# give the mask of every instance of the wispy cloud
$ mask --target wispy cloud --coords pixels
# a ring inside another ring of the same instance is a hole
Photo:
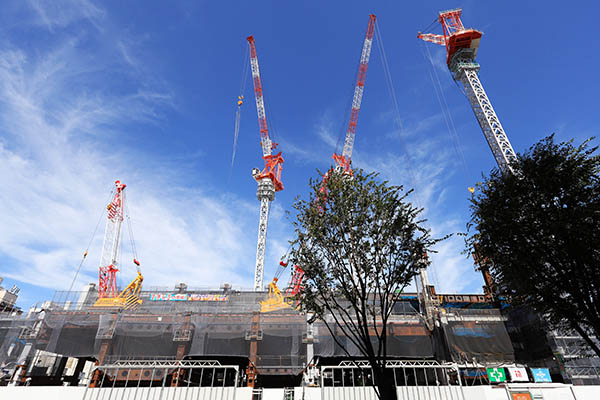
[[[31,51],[9,42],[0,42],[0,165],[4,166],[0,179],[0,202],[3,206],[0,212],[0,275],[42,287],[57,289],[68,288],[102,210],[106,207],[109,192],[116,177],[128,184],[129,209],[146,286],[157,286],[184,281],[193,286],[216,285],[225,281],[247,287],[253,274],[256,239],[247,233],[256,229],[258,217],[257,206],[228,193],[210,194],[203,190],[177,185],[177,177],[188,172],[169,168],[173,160],[164,160],[159,168],[152,168],[139,161],[152,157],[138,149],[119,145],[128,125],[153,126],[164,124],[163,109],[174,109],[174,94],[163,84],[152,85],[142,72],[130,73],[136,62],[124,49],[117,40],[102,40],[107,44],[100,54],[94,55],[82,49],[78,38],[52,35],[42,48]],[[68,12],[51,3],[31,1],[36,21],[42,22],[41,29],[58,30],[75,21],[93,19],[100,27],[109,16],[90,2],[71,2]],[[102,218],[89,254],[75,287],[83,283],[96,281],[105,219]],[[121,279],[125,282],[135,274],[126,228],[124,232]],[[274,231],[282,228],[283,213],[275,208],[271,221]],[[269,255],[285,246],[275,237]],[[120,87],[117,95],[105,88],[110,84]],[[108,35],[109,30],[99,29],[96,35]],[[102,54],[111,53],[110,62]],[[113,82],[117,76],[124,81]]]
[[[427,62],[435,69],[437,73],[445,75],[449,73],[448,71],[448,67],[446,63],[446,52],[445,48],[441,46],[437,47],[432,47],[426,43],[422,43],[421,46],[422,53]],[[433,48],[433,50],[430,49]]]
[[[82,19],[86,19],[94,23],[105,16],[105,12],[88,0],[27,0],[28,5],[35,11],[36,18],[33,19],[34,22],[44,26],[51,31],[57,28],[64,27],[72,23]]]
[[[436,253],[431,254],[432,266],[429,270],[430,280],[441,293],[469,290],[473,290],[474,284],[478,278],[473,272],[473,265],[462,253],[464,246],[463,238],[454,234],[464,231],[464,220],[448,206],[448,195],[447,188],[452,180],[455,169],[453,153],[442,138],[429,136],[428,140],[421,138],[409,144],[411,154],[398,155],[391,152],[386,152],[377,158],[360,152],[354,164],[369,171],[376,171],[393,184],[403,184],[407,189],[413,188],[414,192],[411,196],[411,202],[424,209],[423,217],[427,219],[426,226],[431,229],[433,237],[453,236],[436,246]]]
[[[414,138],[416,136],[429,131],[440,124],[443,119],[443,115],[440,113],[427,116],[417,120],[399,121],[394,122],[395,117],[393,111],[381,113],[379,119],[382,125],[389,127],[393,127],[385,134],[385,138],[402,140]]]
[[[343,146],[343,138],[338,138],[335,134],[335,129],[333,119],[331,114],[328,110],[317,120],[313,126],[313,135],[315,140],[318,140],[325,145],[307,147],[300,145],[288,140],[282,140],[282,148],[285,148],[286,154],[291,155],[298,161],[308,162],[317,167],[326,161],[331,159],[332,154],[336,151],[341,151],[337,147]]]
[[[391,139],[399,139],[395,145],[376,149],[355,147],[352,158],[354,166],[370,171],[375,171],[392,184],[403,185],[407,189],[415,189],[410,200],[418,206],[424,208],[423,216],[428,220],[426,226],[431,229],[433,237],[442,237],[464,231],[464,220],[448,206],[448,187],[455,176],[458,160],[451,144],[451,138],[446,135],[441,114],[428,115],[422,117],[412,116],[402,119],[403,127],[399,128],[393,112],[387,112],[375,118],[375,123],[391,132],[387,137]],[[463,238],[455,235],[436,246],[437,253],[431,255],[430,281],[435,284],[439,293],[469,290],[481,291],[477,285],[479,278],[473,270],[473,265],[462,253],[464,246]],[[326,113],[316,123],[314,138],[324,144],[313,148],[335,149],[336,140],[332,124]],[[305,151],[301,148],[297,151],[289,143],[285,145],[287,152],[293,151],[297,157],[306,157],[312,162],[322,162],[325,158],[320,158],[323,151]]]

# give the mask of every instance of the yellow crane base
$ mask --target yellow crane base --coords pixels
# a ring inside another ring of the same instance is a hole
[[[270,312],[284,309],[293,308],[285,299],[283,295],[279,289],[276,284],[276,278],[273,281],[269,283],[267,298],[263,301],[260,302],[261,310],[259,310],[263,313]]]
[[[124,309],[132,309],[137,308],[138,305],[142,304],[142,300],[138,297],[141,290],[143,279],[143,277],[138,270],[138,275],[117,297],[104,297],[100,298],[94,303],[93,307],[119,308]]]

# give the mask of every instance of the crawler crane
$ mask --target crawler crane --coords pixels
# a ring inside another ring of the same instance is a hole
[[[107,207],[107,221],[100,262],[99,271],[99,297],[93,307],[106,307],[133,308],[142,303],[142,301],[139,297],[143,281],[143,277],[139,268],[140,264],[135,253],[135,247],[131,237],[134,254],[133,262],[136,266],[137,270],[137,276],[125,289],[118,293],[117,288],[116,274],[119,270],[118,268],[119,264],[118,260],[120,245],[122,223],[124,219],[125,201],[125,191],[126,185],[117,180],[115,183],[115,193],[112,200]]]

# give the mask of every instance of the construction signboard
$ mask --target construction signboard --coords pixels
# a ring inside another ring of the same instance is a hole
[[[534,380],[534,382],[552,382],[551,376],[548,368],[531,368],[531,370]]]
[[[511,367],[509,368],[508,368],[512,383],[513,382],[528,382],[529,378],[527,373],[526,368],[516,367]]]
[[[504,368],[487,368],[487,372],[490,384],[491,383],[496,383],[505,382],[506,380],[506,376]]]

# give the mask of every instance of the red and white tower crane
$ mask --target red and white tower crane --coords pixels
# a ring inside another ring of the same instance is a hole
[[[371,51],[376,19],[376,15],[369,15],[369,21],[367,31],[363,45],[354,94],[350,120],[346,134],[343,151],[341,155],[334,153],[333,158],[336,163],[336,170],[351,175],[352,173],[350,166],[359,113],[366,79],[366,75]],[[277,286],[279,276],[288,264],[282,261],[274,279],[269,285],[267,299],[261,303],[261,312],[267,312],[292,307],[290,300],[302,290],[302,281],[304,276],[304,272],[301,267],[295,264],[290,283],[283,294]],[[325,183],[329,175],[326,173],[323,178],[323,185],[321,189],[325,190]],[[261,113],[259,110],[259,125],[261,118]],[[258,270],[258,250],[257,252],[257,272]],[[257,93],[257,109],[259,103]],[[260,231],[259,229],[259,247],[260,245]],[[265,131],[266,133],[266,122],[264,122]],[[264,117],[264,106],[262,116]],[[251,48],[251,58],[252,56],[252,46]],[[262,95],[260,102],[262,105]],[[262,134],[262,124],[261,126],[261,136]],[[258,63],[256,69],[258,72]],[[260,79],[258,83],[260,86]]]
[[[368,65],[370,57],[375,27],[376,16],[370,13],[368,25],[362,49],[353,98],[350,119],[346,133],[343,150],[341,155],[334,153],[332,157],[335,161],[336,165],[336,169],[340,169],[345,173],[351,174],[351,170],[350,166],[358,120],[359,113],[363,95]]]
[[[517,158],[512,146],[478,77],[480,66],[475,60],[483,32],[470,28],[465,28],[461,20],[462,9],[453,9],[439,12],[437,21],[442,25],[443,35],[419,32],[417,37],[423,40],[445,46],[447,55],[446,63],[455,81],[461,81],[467,97],[499,168],[504,173],[514,173],[511,165]],[[487,285],[491,283],[489,276],[480,264]]]
[[[427,33],[419,33],[417,37],[423,40],[445,46],[447,51],[447,65],[454,79],[462,82],[468,99],[500,170],[504,172],[513,172],[511,165],[517,158],[506,134],[478,77],[480,66],[475,60],[482,34],[479,30],[465,28],[460,18],[462,12],[461,8],[439,12],[438,21],[443,27],[443,35]]]
[[[125,195],[124,190],[127,186],[118,180],[115,183],[115,193],[112,200],[107,207],[108,213],[105,234],[103,242],[99,271],[99,298],[107,297],[112,298],[118,295],[117,289],[116,274],[118,271],[118,259],[120,244],[120,237],[122,224],[124,217],[124,209]]]
[[[283,190],[283,186],[281,179],[282,164],[284,160],[280,153],[273,154],[273,150],[277,148],[277,143],[274,143],[269,136],[257,55],[255,44],[253,36],[249,36],[247,39],[249,43],[250,61],[258,118],[262,150],[265,167],[262,171],[254,167],[252,174],[258,184],[257,193],[257,197],[261,204],[260,209],[256,260],[254,282],[254,291],[263,291],[264,262],[266,246],[266,242],[268,219],[271,201],[275,199],[275,192]]]

